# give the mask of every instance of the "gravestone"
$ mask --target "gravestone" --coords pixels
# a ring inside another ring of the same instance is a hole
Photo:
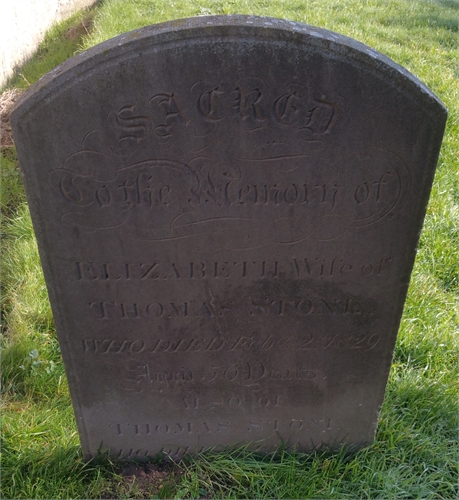
[[[372,443],[447,114],[435,95],[407,71],[374,50],[341,35],[297,23],[265,18],[230,16],[181,20],[144,28],[117,37],[74,57],[36,83],[14,108],[12,123],[85,458],[107,451],[115,459],[147,460],[161,452],[173,458],[207,449],[250,444],[250,449],[268,452],[282,445],[307,452],[319,448],[358,448]]]

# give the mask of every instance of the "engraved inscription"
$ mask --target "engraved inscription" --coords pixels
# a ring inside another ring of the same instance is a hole
[[[371,314],[371,303],[354,299],[318,298],[314,297],[298,299],[274,299],[268,296],[254,298],[248,297],[248,302],[235,304],[231,302],[221,303],[217,300],[207,301],[167,301],[160,302],[156,301],[139,303],[111,301],[88,301],[88,307],[95,319],[104,320],[140,320],[165,318],[170,319],[217,318],[234,315],[259,316],[269,315],[274,316],[334,316]]]
[[[298,243],[309,236],[321,240],[336,239],[353,227],[370,225],[401,209],[405,201],[409,186],[408,170],[401,160],[388,152],[376,150],[367,154],[354,155],[336,160],[331,164],[320,157],[310,158],[304,156],[267,158],[234,158],[223,163],[216,163],[209,157],[199,157],[185,163],[164,159],[152,159],[114,169],[109,159],[101,154],[84,151],[69,158],[71,164],[51,172],[52,184],[57,188],[56,199],[61,199],[62,222],[88,229],[117,227],[121,225],[135,237],[160,241],[188,238],[199,240],[218,229],[233,234],[243,249],[271,243]],[[265,177],[268,173],[277,181],[267,184],[257,177],[261,171]],[[89,173],[87,165],[91,162],[96,164]],[[302,207],[292,213],[292,206]],[[368,178],[369,164],[373,173]]]
[[[303,132],[304,136],[325,134],[332,130],[339,115],[345,115],[345,101],[340,97],[328,97],[322,94],[315,94],[302,85],[294,84],[287,84],[279,90],[274,90],[280,86],[274,85],[259,78],[241,78],[236,82],[221,82],[215,84],[199,81],[192,85],[190,92],[191,101],[197,103],[196,108],[203,119],[211,123],[224,121],[227,126],[233,122],[244,123],[247,128],[252,129],[266,122],[280,124],[286,127],[293,126]]]
[[[213,423],[205,421],[186,422],[164,423],[118,423],[109,425],[115,436],[137,436],[142,437],[158,435],[183,434],[205,434],[225,432],[229,432],[231,425],[229,421]],[[327,432],[332,430],[332,422],[331,418],[313,419],[304,418],[278,419],[254,419],[245,421],[245,428],[246,432],[255,432],[266,431],[270,432],[313,431]]]
[[[209,248],[217,238],[205,237],[222,230],[229,236],[225,248],[254,248],[272,243],[295,244],[311,237],[323,241],[337,239],[353,228],[370,225],[398,212],[403,208],[411,185],[410,171],[403,160],[388,150],[371,147],[349,154],[329,149],[325,156],[318,153],[340,119],[347,115],[344,99],[288,82],[280,86],[250,76],[234,82],[195,82],[187,93],[165,89],[142,103],[130,103],[107,113],[107,126],[89,131],[84,138],[81,149],[68,156],[61,167],[49,174],[63,224],[88,230],[122,227],[133,238],[166,241],[185,238],[198,248]]]
[[[126,366],[127,375],[125,380],[121,382],[121,387],[128,391],[141,391],[146,387],[153,391],[162,392],[167,390],[171,387],[190,386],[196,384],[218,386],[228,384],[251,388],[255,390],[261,388],[260,383],[273,382],[283,382],[287,381],[294,382],[299,385],[320,382],[315,380],[318,376],[315,371],[305,368],[295,368],[279,369],[270,367],[262,362],[233,363],[225,366],[213,365],[209,368],[205,367],[192,371],[182,367],[175,371],[158,371],[156,362],[149,362],[132,359],[127,361]]]
[[[180,458],[189,453],[199,453],[204,450],[204,446],[198,447],[169,446],[165,446],[158,451],[158,449],[150,450],[142,448],[136,449],[137,448],[115,449],[113,455],[117,460],[140,461],[158,457],[158,453],[163,454],[167,457]]]
[[[381,335],[370,332],[359,333],[355,332],[349,333],[308,333],[300,337],[273,338],[272,334],[260,339],[254,336],[240,336],[232,340],[216,337],[208,339],[202,338],[182,338],[173,340],[167,339],[143,340],[86,339],[82,340],[82,348],[85,355],[111,355],[126,354],[130,355],[144,353],[150,354],[179,353],[202,353],[243,351],[244,352],[262,352],[274,349],[282,351],[288,348],[304,350],[315,349],[352,349],[371,350],[379,344]]]
[[[183,405],[183,409],[188,410],[213,410],[223,408],[238,408],[242,405],[250,402],[240,397],[234,396],[229,398],[222,398],[215,400],[207,401],[197,397],[193,398],[182,398]],[[254,399],[255,404],[262,408],[272,408],[279,407],[281,400],[284,400],[278,395],[271,395],[267,396],[261,396]]]
[[[156,422],[144,423],[123,423],[109,424],[108,426],[112,431],[114,437],[124,437],[144,439],[166,436],[172,437],[215,434],[219,434],[231,432],[233,427],[230,421],[219,421],[215,422],[205,421],[195,421],[191,422],[184,421],[169,423]],[[255,418],[239,423],[238,428],[243,430],[247,435],[248,439],[258,439],[252,434],[278,434],[284,436],[312,433],[328,434],[342,429],[329,418],[309,418],[301,417],[286,419],[263,419]],[[157,456],[158,451],[152,452],[145,448],[133,448],[114,449],[115,458],[122,460],[140,460]],[[204,450],[205,446],[164,446],[160,451],[168,456],[175,457],[180,457],[188,453],[198,453]],[[302,449],[302,445],[299,440],[289,445],[289,449]],[[263,446],[259,445],[257,450]]]
[[[131,423],[109,425],[113,430],[117,436],[124,436],[128,435],[133,436],[141,436],[179,434],[190,434],[229,432],[229,422],[221,422],[214,424],[209,423],[205,421],[201,422],[192,421],[194,422],[157,423],[137,424],[129,424]]]
[[[321,335],[318,336],[311,333],[304,336],[297,349],[305,350],[312,349],[321,350],[333,348],[338,349],[359,349],[367,351],[371,350],[378,345],[380,338],[380,334],[364,333],[341,333]]]
[[[276,261],[263,261],[259,262],[249,261],[191,262],[183,264],[172,262],[125,263],[75,262],[73,276],[76,281],[119,281],[140,280],[145,281],[214,279],[218,280],[233,279],[247,279],[276,278],[287,275],[297,279],[310,278],[327,278],[355,276],[361,278],[385,275],[390,271],[392,257],[383,257],[372,262],[360,263],[337,257],[329,260],[317,258],[306,257],[304,258],[293,258],[290,262]]]
[[[197,338],[182,338],[174,340],[166,339],[158,339],[146,341],[138,339],[134,340],[122,340],[104,339],[100,340],[92,339],[84,339],[82,342],[84,353],[97,355],[110,354],[118,354],[127,353],[131,354],[148,353],[155,354],[170,353],[217,352],[222,351],[226,352],[245,351],[251,352],[266,351],[276,347],[280,348],[288,343],[291,339],[275,339],[271,334],[264,338],[258,339],[254,337],[240,336],[234,339],[230,340],[219,337],[214,337],[209,339]]]
[[[260,315],[271,315],[282,316],[287,315],[300,316],[317,315],[321,316],[350,315],[362,315],[362,302],[354,299],[340,300],[326,299],[283,299],[273,300],[267,296],[262,298],[252,300],[252,308],[249,313],[251,316]]]

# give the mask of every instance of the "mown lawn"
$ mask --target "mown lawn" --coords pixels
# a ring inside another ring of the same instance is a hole
[[[2,147],[2,381],[2,498],[12,498],[299,498],[458,498],[458,327],[459,197],[458,174],[459,132],[458,26],[459,2],[452,0],[400,0],[210,1],[105,0],[88,14],[81,14],[51,30],[35,57],[8,86],[25,88],[76,51],[85,49],[120,33],[157,22],[196,15],[241,13],[285,18],[318,26],[350,36],[375,48],[410,70],[436,93],[449,109],[448,123],[398,339],[375,444],[350,456],[342,452],[334,455],[287,453],[262,457],[241,449],[231,453],[209,454],[186,460],[173,468],[159,463],[146,470],[122,470],[118,465],[102,460],[86,464],[82,461],[75,423],[30,219],[13,146]]]

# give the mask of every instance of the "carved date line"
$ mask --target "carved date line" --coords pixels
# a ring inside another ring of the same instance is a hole
[[[339,333],[337,334],[328,334],[321,336],[315,336],[314,334],[310,334],[306,337],[304,337],[299,349],[305,350],[310,349],[326,349],[330,348],[345,349],[362,349],[366,351],[369,351],[375,348],[380,342],[380,334],[364,333]]]
[[[327,348],[348,349],[358,349],[371,350],[380,342],[380,334],[362,333],[347,333],[322,335],[315,333],[309,333],[308,336],[298,339],[291,337],[275,339],[272,335],[259,339],[253,337],[239,336],[235,341],[214,337],[210,339],[198,338],[169,340],[165,339],[158,339],[151,341],[146,341],[139,339],[132,340],[124,339],[120,340],[110,339],[82,339],[83,353],[89,355],[107,355],[126,354],[130,355],[144,353],[155,354],[193,352],[213,352],[222,351],[226,352],[243,351],[251,352],[266,351],[275,348],[281,350],[288,348],[295,349]],[[323,345],[324,339],[330,339]]]

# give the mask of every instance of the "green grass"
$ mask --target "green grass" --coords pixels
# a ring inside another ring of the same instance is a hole
[[[259,456],[245,450],[197,456],[181,464],[174,481],[161,487],[123,480],[114,464],[107,461],[86,464],[82,461],[73,414],[30,219],[24,198],[13,147],[2,151],[3,268],[2,273],[2,400],[2,498],[137,498],[166,497],[197,498],[207,496],[214,498],[409,498],[453,499],[458,497],[458,390],[459,194],[457,161],[459,149],[459,72],[457,64],[459,2],[451,0],[398,0],[212,1],[107,0],[96,7],[91,33],[81,41],[74,39],[70,48],[66,44],[68,30],[82,21],[80,16],[52,30],[38,54],[9,86],[27,86],[78,49],[87,48],[120,33],[153,23],[193,15],[246,13],[293,19],[336,31],[370,45],[409,69],[432,89],[450,110],[447,127],[399,334],[376,439],[373,445],[354,454],[305,454],[281,452],[277,455]]]
[[[1,168],[1,195],[0,200],[1,214],[2,218],[10,216],[14,214],[17,207],[21,205],[25,200],[25,196],[22,181],[18,167],[18,162],[16,152],[13,146],[2,150],[0,154]]]

